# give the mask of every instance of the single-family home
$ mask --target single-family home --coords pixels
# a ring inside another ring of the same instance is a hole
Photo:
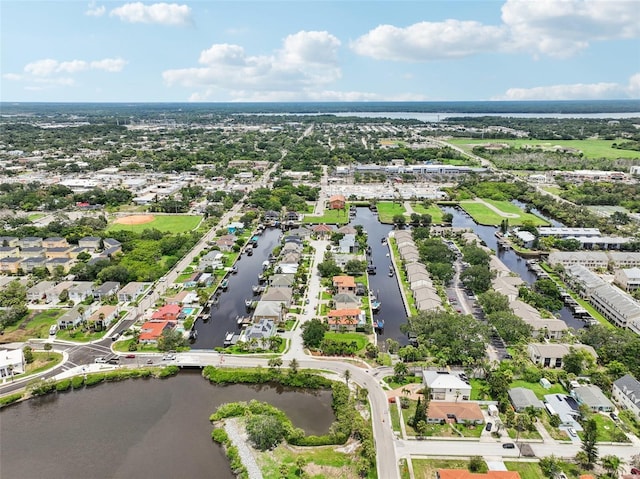
[[[168,321],[148,321],[143,324],[141,328],[139,338],[139,342],[145,344],[156,343],[164,331],[164,330],[174,328],[175,323]]]
[[[346,199],[344,195],[337,194],[339,195],[332,195],[329,199],[328,201],[329,205],[329,209],[344,209],[346,204]]]
[[[351,276],[334,276],[332,280],[334,289],[336,294],[343,293],[355,293],[356,287],[355,282],[355,278]]]
[[[148,283],[138,282],[131,282],[126,285],[117,293],[118,301],[123,302],[135,301],[138,296],[143,293]]]
[[[527,348],[529,356],[532,362],[543,367],[556,368],[563,368],[563,357],[570,353],[572,348],[584,350],[591,354],[597,360],[597,354],[591,346],[580,344],[573,344],[551,343],[546,344],[536,343],[530,343]]]
[[[348,235],[344,235],[339,241],[338,248],[339,253],[354,253],[357,251],[357,247],[356,236],[352,234]]]
[[[97,328],[101,329],[105,329],[112,321],[118,317],[119,311],[117,306],[108,305],[104,305],[99,308],[88,318],[88,322],[94,322]]]
[[[291,288],[295,283],[295,275],[291,274],[273,274],[269,279],[269,285],[272,287],[284,287]]]
[[[528,408],[532,408],[540,410],[544,408],[544,404],[535,394],[531,389],[520,387],[512,388],[508,391],[509,399],[515,411],[519,413],[523,412]]]
[[[22,349],[13,349],[15,350],[2,349],[0,352],[0,378],[6,378],[15,376],[15,375],[24,373],[26,366]]]
[[[640,419],[640,381],[639,381],[629,374],[626,375],[613,382],[612,396],[621,408],[630,410],[634,414],[637,419]]]
[[[360,300],[355,294],[349,293],[340,293],[332,297],[336,310],[345,309],[359,308],[360,304]]]
[[[104,298],[111,296],[116,295],[120,287],[120,282],[108,281],[99,286],[93,291],[93,295],[96,300],[101,300]]]
[[[260,301],[270,301],[277,302],[283,305],[287,308],[291,305],[292,297],[292,289],[285,287],[269,287],[263,294],[260,299]]]
[[[80,306],[77,306],[65,312],[61,317],[58,318],[57,323],[59,328],[63,329],[77,326],[85,319],[86,311],[82,313],[79,311]]]
[[[60,302],[60,296],[66,291],[68,294],[68,290],[73,286],[73,282],[69,281],[62,281],[54,286],[47,294],[47,300],[52,303],[56,303]]]
[[[186,288],[192,288],[198,285],[198,284],[203,273],[198,271],[193,273],[184,281],[183,282],[183,286]]]
[[[352,308],[350,309],[340,309],[332,310],[327,314],[329,329],[332,331],[355,331],[357,327],[365,325],[366,317],[364,311],[359,308]]]
[[[544,396],[545,407],[551,415],[559,415],[562,429],[571,428],[581,432],[583,429],[579,421],[581,415],[577,401],[573,397],[563,394],[550,394]]]
[[[245,227],[244,223],[240,222],[232,222],[227,226],[227,230],[228,234],[233,235],[242,231]]]
[[[47,294],[55,285],[55,283],[51,281],[42,281],[37,283],[27,290],[27,301],[39,301],[44,299],[48,299]]]
[[[225,251],[227,252],[232,251],[233,247],[236,243],[237,237],[232,234],[228,234],[222,236],[215,241],[216,245],[220,248],[221,251]]]
[[[470,472],[466,469],[438,469],[436,472],[436,479],[522,479],[518,472],[513,471],[491,470],[484,473],[474,473]]]
[[[113,238],[105,238],[103,241],[104,249],[107,250],[117,251],[121,251],[121,242]]]
[[[82,238],[78,240],[78,246],[93,251],[99,250],[101,245],[101,238],[99,237],[88,236]]]
[[[46,257],[46,250],[42,247],[36,246],[34,247],[23,247],[20,252],[20,258],[41,257]]]
[[[243,340],[247,342],[254,340],[258,341],[257,347],[261,347],[260,341],[268,338],[274,335],[276,331],[276,327],[273,320],[265,318],[262,318],[256,322],[249,325],[245,330],[241,338]]]
[[[93,295],[93,285],[90,281],[75,282],[68,292],[69,294],[69,299],[77,303],[82,301],[88,297]]]
[[[469,383],[462,380],[458,375],[445,371],[440,371],[428,370],[423,372],[423,382],[429,389],[430,396],[432,400],[443,401],[450,401],[457,402],[460,400],[469,400],[472,388]]]
[[[457,424],[479,425],[484,423],[484,416],[480,407],[476,402],[449,402],[433,401],[429,403],[427,411],[427,423],[444,424],[450,422],[459,423]]]
[[[323,224],[317,224],[319,225],[314,225],[312,228],[313,233],[314,233],[319,236],[318,237],[322,239],[323,238],[330,237],[332,233],[332,229],[329,225]]]
[[[176,304],[168,304],[163,306],[152,314],[152,320],[161,321],[171,321],[176,322],[181,312],[181,307]]]
[[[281,303],[272,301],[258,301],[253,316],[254,321],[259,321],[263,319],[273,320],[272,321],[277,324],[282,321],[283,317],[283,309]]]
[[[572,393],[578,402],[580,404],[584,404],[593,412],[612,412],[614,409],[613,403],[607,398],[598,386],[592,385],[583,385],[573,389]]]
[[[42,268],[47,268],[48,259],[44,257],[39,256],[37,257],[25,258],[22,262],[20,266],[23,271],[27,273],[30,273],[37,269]],[[53,267],[50,271],[49,272],[53,271]]]
[[[215,270],[216,269],[220,269],[224,267],[224,254],[217,250],[212,250],[200,258],[199,262],[198,269],[205,270],[208,266]]]
[[[289,211],[284,214],[284,218],[283,221],[288,225],[292,225],[300,221],[300,215],[298,212],[294,211]]]
[[[280,217],[280,213],[276,211],[272,210],[269,210],[264,212],[264,216],[263,217],[265,222],[267,223],[271,223],[279,221]]]

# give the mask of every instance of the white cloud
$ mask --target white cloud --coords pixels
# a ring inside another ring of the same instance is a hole
[[[634,1],[602,0],[539,0],[533,1],[507,0],[502,9],[502,20],[511,32],[512,48],[557,57],[569,57],[586,48],[592,41],[637,38],[640,34],[640,23],[638,19],[638,3]]]
[[[60,73],[75,73],[92,69],[97,70],[101,70],[109,72],[118,72],[122,70],[127,62],[120,58],[105,58],[105,59],[88,62],[83,60],[58,61],[53,59],[44,59],[29,63],[24,68],[25,73],[29,74],[36,77],[45,77]]]
[[[126,22],[133,23],[144,23],[177,26],[187,25],[191,23],[191,8],[186,5],[181,5],[174,3],[158,3],[147,5],[139,2],[129,3],[113,9],[110,13],[111,16],[115,16]]]
[[[351,46],[358,54],[382,60],[421,61],[450,58],[458,58],[492,50],[505,40],[507,31],[503,28],[483,25],[474,21],[460,21],[451,19],[443,22],[420,22],[404,28],[397,27],[390,25],[381,25],[355,40]]]
[[[22,80],[23,76],[19,74],[11,73],[5,73],[7,74],[3,74],[2,77],[8,80],[13,81],[18,81]]]
[[[88,6],[86,12],[85,10],[85,15],[90,16],[98,17],[103,16],[106,12],[106,7],[104,6],[98,6],[95,1],[92,1]]]
[[[105,58],[105,59],[93,61],[90,62],[90,66],[92,69],[101,70],[113,73],[122,71],[124,67],[127,63],[124,59],[120,58]]]
[[[535,56],[542,55],[562,58],[571,56],[588,47],[591,42],[616,39],[631,39],[640,37],[640,22],[638,18],[638,2],[627,0],[506,0],[502,8],[502,23],[494,26],[472,21],[462,21],[451,19],[440,22],[421,22],[405,27],[390,25],[380,25],[353,41],[351,46],[356,53],[381,60],[410,61],[425,61],[450,58],[459,58],[483,53],[502,52],[529,52]]]
[[[630,78],[627,85],[611,82],[604,82],[588,84],[579,83],[575,84],[567,84],[544,86],[529,88],[510,88],[504,95],[494,98],[494,100],[586,100],[609,99],[640,98],[640,72]]]
[[[342,73],[337,61],[337,57],[340,41],[334,36],[324,31],[302,31],[285,37],[282,48],[269,55],[248,55],[241,46],[229,44],[215,44],[200,53],[198,66],[182,69],[165,70],[162,75],[166,84],[200,89],[190,97],[194,100],[211,99],[220,90],[224,90],[234,98],[277,98],[283,101],[291,97],[308,99],[312,91],[323,91],[325,86],[339,79]]]

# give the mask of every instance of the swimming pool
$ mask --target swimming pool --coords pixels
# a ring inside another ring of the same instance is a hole
[[[182,309],[182,313],[186,316],[191,315],[195,310],[195,308],[191,307],[187,307],[189,308],[184,308]]]

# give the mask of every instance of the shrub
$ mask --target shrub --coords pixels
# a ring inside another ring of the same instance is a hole
[[[3,407],[9,405],[18,401],[23,398],[23,393],[16,393],[11,395],[10,395],[0,398],[0,407]]]
[[[170,366],[166,366],[160,370],[157,374],[157,377],[161,378],[165,378],[173,376],[175,376],[180,370],[179,366],[171,365]]]
[[[70,379],[65,379],[58,381],[56,384],[56,391],[61,392],[66,391],[70,389],[72,384],[72,380]]]
[[[222,445],[226,445],[230,442],[229,438],[226,432],[223,428],[214,428],[212,432],[212,439],[216,442]]]
[[[271,449],[278,445],[284,439],[285,433],[285,428],[274,415],[251,415],[247,421],[246,428],[249,439],[257,449],[264,451]]]
[[[78,389],[84,386],[84,376],[74,376],[71,381],[73,383],[71,384],[73,389]]]
[[[104,381],[106,376],[102,373],[93,373],[95,374],[90,374],[86,375],[85,384],[87,386],[92,386],[100,383]]]

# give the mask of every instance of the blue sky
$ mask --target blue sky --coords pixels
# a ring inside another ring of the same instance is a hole
[[[0,101],[378,101],[640,99],[640,1],[593,0],[355,1],[290,0],[286,1],[200,1],[168,3],[141,2],[0,0]]]

